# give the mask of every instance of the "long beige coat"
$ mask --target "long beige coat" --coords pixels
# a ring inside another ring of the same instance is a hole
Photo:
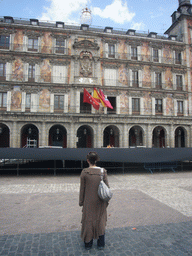
[[[98,196],[98,188],[101,178],[100,173],[101,175],[101,169],[96,167],[97,168],[89,168],[83,169],[80,178],[80,183],[79,206],[83,206],[82,213],[82,220],[81,237],[83,241],[87,243],[94,239],[98,239],[100,235],[104,235],[107,218],[107,213],[106,209],[108,205],[108,203],[101,200]],[[107,176],[107,172],[104,168],[104,175],[103,179],[105,183],[109,186]]]

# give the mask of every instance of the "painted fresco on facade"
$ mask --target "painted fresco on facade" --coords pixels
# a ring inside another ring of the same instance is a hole
[[[121,65],[121,66],[118,71],[118,80],[121,85],[128,85],[128,73],[126,67],[125,69],[125,65]]]
[[[141,60],[144,61],[150,61],[150,53],[149,44],[147,42],[143,42],[143,44],[141,48]]]
[[[173,59],[171,47],[170,45],[165,45],[164,49],[163,50],[163,62],[170,64],[172,64],[172,57]]]
[[[173,115],[174,105],[173,99],[173,95],[171,94],[167,94],[166,103],[166,115]]]
[[[42,36],[41,47],[41,52],[44,53],[52,53],[52,40],[51,33],[49,32],[45,32],[43,38]]]
[[[120,40],[118,47],[118,54],[120,57],[120,59],[127,59],[128,52],[127,51],[127,47],[125,43],[125,40]]]
[[[22,94],[20,90],[18,89],[20,88],[16,88],[16,89],[13,90],[15,91],[11,91],[11,111],[21,111],[21,110]]]
[[[165,88],[168,89],[172,89],[173,87],[173,78],[171,68],[167,68],[165,72]]]
[[[129,102],[128,97],[126,92],[123,92],[120,96],[120,113],[123,114],[128,114],[129,110]]]
[[[151,85],[151,74],[150,67],[148,66],[144,66],[143,71],[143,87],[150,87]]]
[[[12,79],[18,81],[23,81],[24,71],[24,66],[22,61],[20,60],[22,59],[17,59],[13,62],[12,71]]]
[[[23,50],[23,31],[21,30],[17,30],[15,36],[14,35],[14,40],[13,49],[19,51]]]
[[[187,25],[188,29],[188,44],[192,44],[192,21],[190,20],[188,20],[188,27]]]
[[[44,89],[40,92],[39,97],[39,111],[42,112],[49,112],[50,110],[50,94],[49,90],[45,89]]]
[[[143,92],[143,96],[144,114],[147,115],[151,115],[152,109],[152,103],[151,96],[151,92]]]
[[[50,63],[48,59],[44,59],[42,64],[40,66],[40,81],[43,82],[51,82],[51,67]]]

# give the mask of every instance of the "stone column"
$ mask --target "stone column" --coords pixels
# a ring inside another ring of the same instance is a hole
[[[76,133],[74,130],[74,124],[72,121],[70,125],[70,130],[69,137],[70,139],[69,148],[76,148],[76,144],[77,140]]]
[[[152,147],[152,138],[153,134],[152,133],[151,124],[148,124],[147,129],[147,147],[150,148]]]
[[[12,130],[10,126],[10,147],[16,148],[20,148],[20,143],[18,143],[18,136],[20,140],[21,136],[20,131],[18,133],[17,127],[17,123],[18,122],[14,121],[12,126]]]
[[[128,129],[127,124],[124,124],[123,129],[123,141],[122,146],[125,148],[127,148],[129,143],[128,142],[129,138],[128,137]]]
[[[169,138],[169,146],[172,148],[176,147],[175,146],[175,140],[174,131],[174,127],[172,123],[169,128],[170,131],[169,136],[170,140]]]
[[[95,144],[97,148],[101,148],[103,145],[103,135],[101,127],[101,122],[98,122],[98,124],[96,128],[97,129],[97,133],[95,137],[96,137],[96,143]]]
[[[48,142],[49,144],[48,140],[49,136],[48,135],[49,132],[47,128],[46,130],[46,126],[44,121],[42,124],[42,132],[39,133],[39,146],[48,146]]]

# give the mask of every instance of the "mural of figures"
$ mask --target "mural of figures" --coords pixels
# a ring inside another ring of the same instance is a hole
[[[23,31],[21,30],[17,30],[15,35],[14,40],[13,49],[19,51],[21,51],[23,48]]]
[[[142,58],[140,59],[143,61],[150,61],[150,53],[149,44],[147,42],[143,42],[143,45],[141,51]]]
[[[128,114],[129,110],[128,99],[128,95],[127,97],[126,92],[123,92],[120,96],[120,113],[123,114]]]
[[[144,66],[143,73],[143,87],[150,87],[151,85],[151,74],[150,67],[148,66]]]
[[[172,62],[172,57],[173,59],[172,52],[172,51],[169,45],[165,45],[163,52],[163,58],[165,63],[167,63],[171,64]]]
[[[172,72],[170,68],[166,70],[165,75],[165,86],[167,89],[171,89],[173,86],[173,81]]]
[[[11,111],[21,111],[21,109],[22,95],[21,91],[15,90],[17,91],[12,91],[11,94]]]
[[[22,63],[21,59],[17,59],[13,62],[12,75],[12,79],[18,81],[23,81],[23,70],[24,72],[23,61]]]
[[[43,82],[51,82],[51,66],[49,62],[49,60],[45,59],[44,58],[43,62],[40,67],[40,81]]]
[[[44,53],[52,53],[52,40],[51,33],[47,32],[45,32],[43,37],[42,39],[41,48],[41,52]]]
[[[49,112],[50,110],[50,94],[49,90],[45,89],[44,89],[40,92],[39,97],[39,111],[42,112]]]
[[[149,115],[151,115],[152,109],[152,108],[151,93],[149,92],[144,92],[144,97],[143,95],[144,101],[144,114]]]
[[[174,107],[173,99],[173,95],[171,94],[167,94],[166,105],[166,114],[169,115],[173,115]]]
[[[119,82],[123,85],[128,85],[128,76],[127,69],[123,66],[125,65],[121,65],[121,67],[120,67],[118,72],[119,78]]]
[[[121,40],[119,43],[118,49],[118,53],[120,57],[120,59],[126,59],[127,57],[128,51],[127,53],[127,48],[125,44],[125,40]]]

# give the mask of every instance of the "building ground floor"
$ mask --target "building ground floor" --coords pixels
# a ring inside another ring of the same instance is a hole
[[[190,119],[186,117],[175,117],[171,118],[165,117],[133,117],[119,116],[85,115],[70,115],[66,116],[62,115],[40,115],[30,113],[30,114],[13,115],[7,114],[1,115],[0,124],[0,147],[13,147],[17,148],[24,147],[41,147],[54,146],[68,148],[98,148],[110,146],[113,147],[169,147],[192,147],[192,123]]]

